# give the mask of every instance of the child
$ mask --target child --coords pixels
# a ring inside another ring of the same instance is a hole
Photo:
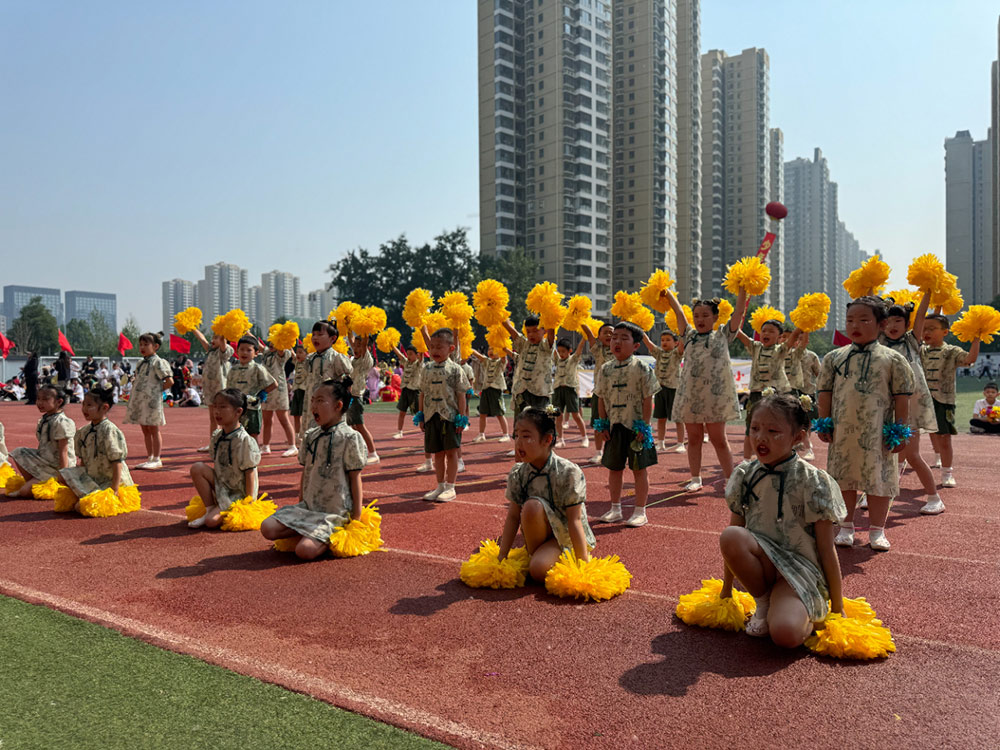
[[[830,351],[824,358],[818,385],[820,419],[833,418],[832,432],[818,432],[820,439],[830,444],[827,471],[839,484],[846,504],[846,519],[841,523],[835,542],[839,546],[853,547],[854,539],[853,517],[859,491],[866,492],[870,523],[869,546],[878,552],[891,548],[884,529],[891,501],[898,493],[898,470],[896,454],[905,449],[905,442],[889,450],[884,444],[883,427],[894,422],[907,423],[909,415],[909,399],[914,390],[913,373],[905,358],[893,350],[878,343],[878,336],[885,328],[887,311],[883,299],[866,295],[847,304],[846,332],[853,344]]]
[[[478,443],[485,442],[486,438],[485,430],[488,417],[492,416],[497,419],[501,429],[501,435],[497,442],[509,442],[508,426],[505,414],[505,408],[503,393],[506,388],[505,371],[507,360],[505,352],[491,349],[488,356],[473,349],[473,355],[480,360],[480,373],[482,385],[478,406],[479,420],[479,433],[473,442]]]
[[[508,510],[499,544],[499,561],[505,559],[520,527],[530,559],[529,574],[541,583],[565,549],[572,549],[579,561],[590,560],[590,552],[597,543],[587,520],[586,505],[586,484],[583,472],[576,464],[555,454],[552,449],[556,431],[556,421],[562,415],[553,405],[544,409],[528,407],[516,416],[514,427],[517,462],[508,474],[506,496]]]
[[[316,350],[306,359],[304,386],[304,403],[308,406],[311,402],[312,391],[320,384],[329,379],[340,380],[351,372],[351,364],[347,357],[331,348],[338,338],[338,332],[335,324],[327,320],[320,320],[313,325],[311,342]],[[304,433],[316,425],[311,408],[305,408],[302,421],[300,439]]]
[[[756,611],[745,627],[747,634],[758,637],[770,636],[775,644],[788,648],[799,647],[813,630],[813,624],[826,618],[828,599],[834,612],[843,613],[841,572],[834,544],[834,524],[844,519],[846,511],[840,489],[829,475],[798,458],[792,448],[803,440],[810,420],[797,397],[773,394],[759,401],[751,422],[751,439],[757,458],[740,464],[734,471],[726,487],[726,500],[731,512],[730,524],[719,538],[725,566],[721,598],[731,597],[734,575],[757,601]]]
[[[925,294],[914,316],[913,331],[909,330],[910,315],[913,309],[912,304],[901,306],[893,304],[888,307],[885,330],[879,335],[879,343],[901,354],[908,361],[914,380],[914,392],[910,398],[908,423],[912,431],[911,437],[902,455],[914,470],[928,499],[919,511],[923,514],[933,515],[943,512],[944,505],[937,492],[933,474],[920,453],[920,430],[932,431],[936,429],[936,420],[933,403],[926,381],[920,358],[920,346],[919,341],[922,337],[926,311],[930,296]]]
[[[795,396],[803,395],[804,389],[802,363],[804,356],[804,350],[801,344],[804,335],[800,332],[797,338],[798,343],[793,339],[794,331],[784,327],[779,338],[779,344],[786,347],[787,352],[784,362],[784,370],[786,379],[789,385],[789,393]]]
[[[549,404],[552,393],[552,348],[556,331],[542,328],[538,317],[532,316],[525,319],[524,326],[524,335],[513,326],[508,318],[503,325],[513,339],[513,351],[518,354],[511,390],[515,416],[528,405],[543,408]]]
[[[253,336],[247,335],[241,338],[237,344],[237,364],[231,368],[227,377],[227,388],[235,388],[248,397],[246,406],[241,421],[247,433],[256,440],[261,431],[262,420],[261,413],[261,405],[277,387],[275,380],[269,372],[260,364],[254,361],[259,343]]]
[[[299,462],[303,468],[300,481],[300,501],[296,504],[279,508],[276,513],[263,521],[260,530],[265,539],[272,540],[299,537],[294,551],[300,559],[311,560],[321,556],[328,548],[330,537],[338,526],[345,526],[351,519],[360,519],[363,499],[361,472],[367,462],[367,452],[361,434],[347,426],[344,415],[351,400],[352,380],[349,376],[339,380],[326,380],[311,391],[309,411],[317,425],[306,432],[299,455]]]
[[[611,346],[614,359],[602,367],[598,396],[599,423],[604,439],[602,464],[609,470],[608,481],[611,509],[599,518],[603,522],[616,522],[622,520],[621,497],[624,469],[627,463],[633,474],[635,490],[635,505],[632,516],[626,522],[626,526],[637,527],[647,524],[645,509],[648,492],[648,479],[646,468],[658,462],[649,422],[652,413],[653,397],[660,388],[652,370],[634,356],[643,338],[642,330],[634,324],[620,321],[614,327]]]
[[[191,331],[207,352],[203,363],[202,374],[202,401],[209,409],[209,431],[210,439],[216,428],[214,419],[211,411],[215,395],[226,386],[227,378],[234,351],[223,335],[214,333],[210,343],[204,334],[198,328]],[[211,445],[207,444],[197,450],[201,452],[208,452]]]
[[[393,439],[400,439],[404,437],[403,427],[407,412],[414,414],[418,411],[419,399],[419,386],[420,374],[423,367],[423,358],[414,345],[408,345],[404,350],[394,346],[394,351],[398,359],[402,363],[401,391],[397,406],[398,415],[397,420],[397,433],[393,434]]]
[[[80,462],[80,466],[70,466],[59,471],[63,481],[78,499],[96,491],[110,489],[117,494],[121,486],[130,486],[134,484],[125,461],[127,457],[127,444],[122,431],[107,418],[114,401],[114,386],[97,384],[87,393],[82,403],[82,413],[89,423],[76,432],[74,442],[76,455]]]
[[[126,422],[132,424],[140,424],[147,454],[147,460],[136,467],[137,469],[156,470],[163,466],[160,458],[161,446],[160,426],[166,424],[163,408],[163,393],[171,388],[173,384],[172,371],[170,365],[156,354],[162,343],[162,333],[145,332],[139,337],[139,347],[143,360],[136,368],[126,411]]]
[[[263,438],[262,453],[271,453],[270,445],[273,419],[275,415],[284,432],[288,447],[282,454],[283,458],[297,455],[297,449],[289,416],[289,406],[288,384],[285,372],[286,364],[294,356],[291,350],[277,350],[272,343],[268,341],[268,349],[263,358],[263,366],[275,381],[276,387],[263,404]]]
[[[937,429],[930,437],[936,456],[934,467],[942,467],[942,487],[951,488],[957,486],[953,474],[953,453],[951,436],[957,433],[955,422],[955,409],[956,371],[959,366],[967,367],[973,364],[979,356],[980,339],[974,339],[968,353],[960,347],[943,343],[951,326],[946,315],[933,314],[926,317],[923,339],[924,345],[921,349],[921,359],[932,398],[936,417]]]
[[[213,418],[220,427],[213,434],[210,453],[214,462],[214,468],[203,462],[195,463],[190,470],[191,479],[206,508],[204,515],[188,523],[190,528],[216,528],[222,524],[221,512],[247,496],[256,499],[258,492],[258,466],[261,456],[257,441],[247,433],[241,422],[248,405],[248,396],[236,388],[228,387],[217,393],[212,405]]]
[[[970,421],[970,434],[1000,434],[1000,406],[997,402],[998,390],[997,384],[990,382],[983,389],[984,398],[976,401],[973,410],[973,417]],[[2,451],[2,426],[0,426],[0,451]],[[0,456],[0,463],[4,460]]]
[[[733,461],[725,431],[726,421],[740,419],[740,408],[729,357],[729,345],[740,331],[746,307],[746,293],[741,289],[734,309],[739,312],[730,319],[728,326],[712,330],[719,315],[719,299],[694,300],[692,304],[693,326],[688,326],[684,312],[673,293],[668,290],[666,294],[677,320],[684,346],[684,359],[672,416],[673,420],[684,422],[688,437],[688,460],[691,476],[685,487],[690,491],[701,490],[703,483],[700,475],[703,444],[703,436],[706,431],[718,457],[724,478],[728,479],[732,471]]]
[[[578,370],[583,349],[586,339],[582,337],[575,351],[571,350],[571,342],[567,339],[559,339],[554,355],[555,373],[552,403],[562,413],[556,423],[558,437],[554,448],[565,448],[564,431],[564,418],[567,414],[572,417],[580,432],[582,447],[590,447],[585,424],[580,413]]]
[[[6,493],[12,497],[31,497],[31,489],[34,484],[52,478],[58,478],[59,471],[75,465],[76,459],[74,443],[75,423],[62,412],[68,399],[65,391],[47,383],[37,387],[36,406],[42,415],[36,426],[38,449],[19,447],[12,450],[9,456],[11,464],[26,481],[18,491]]]
[[[802,389],[804,394],[810,396],[814,407],[810,413],[810,420],[818,418],[816,383],[821,369],[819,357],[816,353],[808,348],[809,334],[805,333],[800,338],[797,347],[802,352],[801,360]],[[807,429],[804,444],[806,449],[802,456],[805,460],[810,461],[814,460],[815,456],[811,439],[811,429]]]
[[[469,386],[466,392],[466,402],[463,414],[466,419],[467,426],[470,415],[472,398],[475,392],[475,371],[470,361],[471,357],[459,362],[462,371],[465,376]],[[458,451],[457,473],[463,473],[466,471],[462,447],[460,443]],[[458,341],[458,331],[453,328],[453,337]]]
[[[289,410],[293,423],[296,445],[298,445],[301,425],[301,419],[304,409],[304,391],[306,373],[305,366],[307,354],[305,347],[300,343],[295,345],[295,357],[293,377],[293,392]]]
[[[755,341],[741,330],[737,332],[737,338],[744,346],[752,358],[748,405],[746,412],[746,423],[744,443],[744,460],[749,460],[752,456],[751,442],[749,436],[749,428],[754,408],[761,398],[764,388],[770,388],[779,393],[790,393],[792,388],[787,378],[785,364],[791,349],[797,339],[799,330],[792,334],[788,344],[778,342],[784,331],[781,321],[774,319],[769,319],[760,326],[759,341]]]
[[[361,435],[365,443],[368,454],[367,459],[367,464],[373,464],[380,461],[375,447],[373,438],[364,421],[363,397],[366,386],[367,375],[374,365],[374,360],[368,348],[368,336],[357,336],[350,340],[353,355],[351,363],[352,367],[351,378],[352,382],[351,391],[352,399],[346,413],[346,423]]]
[[[666,330],[661,333],[661,342],[658,347],[647,335],[643,334],[643,340],[649,353],[654,357],[656,364],[654,369],[660,388],[655,397],[653,415],[657,422],[657,442],[661,448],[667,452],[685,453],[686,449],[684,442],[684,425],[680,422],[676,423],[677,443],[668,448],[665,436],[667,422],[671,418],[680,371],[680,363],[683,352],[683,346],[673,332]]]
[[[596,338],[588,326],[583,326],[583,331],[587,338],[591,355],[594,361],[594,378],[593,389],[595,393],[599,384],[600,371],[604,364],[611,359],[610,342],[614,327],[608,324],[602,324],[599,329]],[[602,433],[593,426],[598,418],[597,396],[592,394],[591,401],[591,425],[594,429],[595,445],[597,452],[591,459],[591,463],[601,463],[603,456],[602,448],[603,444]]]
[[[437,487],[423,496],[424,500],[442,502],[452,501],[456,497],[455,482],[457,474],[458,449],[461,443],[461,431],[468,425],[468,418],[463,416],[466,409],[466,394],[469,384],[463,370],[449,357],[455,347],[453,331],[443,327],[431,334],[428,349],[432,362],[424,367],[421,377],[421,389],[418,412],[415,418],[423,431],[425,454],[432,454],[437,480]]]

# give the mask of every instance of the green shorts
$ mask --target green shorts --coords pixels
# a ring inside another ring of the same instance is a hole
[[[635,439],[635,432],[621,424],[613,424],[611,431],[610,439],[604,444],[601,464],[612,471],[622,471],[627,466],[633,471],[643,470],[650,466],[657,464],[657,456],[655,447],[649,448],[642,447],[637,451],[632,448],[632,443]]]
[[[364,425],[364,418],[363,416],[364,410],[361,397],[354,396],[346,412],[346,419],[348,426]]]
[[[563,414],[571,414],[580,412],[580,402],[578,393],[576,388],[569,386],[560,386],[554,389],[552,400],[552,405],[559,409]]]
[[[400,412],[410,411],[410,413],[415,415],[419,409],[419,391],[414,389],[406,388],[402,388],[396,409]]]
[[[752,415],[756,407],[757,403],[761,401],[763,392],[757,391],[750,392],[746,407],[745,428],[745,435],[749,436],[749,431]]]
[[[497,417],[505,415],[505,407],[502,392],[496,388],[486,388],[481,391],[478,407],[478,414],[490,417]]]
[[[455,426],[454,422],[443,420],[439,414],[434,414],[424,425],[424,453],[433,454],[456,449],[461,446],[461,432]]]
[[[549,405],[551,399],[547,396],[539,396],[527,391],[523,391],[513,396],[513,411],[515,418],[524,408],[531,407],[544,408]]]
[[[248,409],[241,418],[241,423],[248,434],[252,436],[260,435],[262,422],[261,411],[258,407],[257,409]]]
[[[934,406],[934,410],[937,423],[937,430],[935,434],[942,435],[957,435],[957,429],[955,423],[955,406],[952,404],[947,404],[932,398]]]
[[[676,388],[661,387],[654,397],[654,408],[652,416],[656,419],[670,419],[672,415],[672,411],[676,393]]]
[[[304,401],[305,393],[303,389],[295,389],[292,398],[290,405],[290,416],[302,416],[304,407]]]
[[[596,420],[599,418],[598,397],[596,393],[591,395],[590,400],[590,420],[589,425],[593,428]]]

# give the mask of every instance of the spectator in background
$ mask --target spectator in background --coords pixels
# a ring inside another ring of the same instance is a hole
[[[29,405],[34,405],[36,401],[37,388],[38,382],[38,358],[36,352],[28,352],[28,358],[23,369],[26,393],[26,403]]]
[[[53,365],[55,371],[54,374],[57,388],[61,390],[65,391],[72,376],[71,360],[68,352],[62,351]]]
[[[88,355],[86,360],[82,366],[82,374],[86,380],[95,376],[98,369],[98,364],[94,359],[92,355]]]
[[[81,377],[82,368],[80,362],[73,360],[67,353],[67,357],[69,358],[70,375],[70,379],[75,378],[79,380]]]
[[[84,389],[78,378],[72,378],[69,385],[70,401],[72,403],[82,403],[84,395]]]

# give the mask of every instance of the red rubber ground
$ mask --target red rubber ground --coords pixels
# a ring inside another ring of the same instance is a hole
[[[67,611],[160,645],[280,684],[460,747],[634,748],[665,747],[997,747],[1000,728],[1000,564],[1000,501],[995,470],[1000,439],[962,435],[956,439],[958,489],[941,491],[948,510],[940,517],[920,517],[912,473],[888,523],[893,550],[878,555],[861,546],[840,553],[848,596],[866,596],[895,634],[898,652],[881,663],[851,663],[820,659],[801,649],[790,653],[744,635],[689,628],[673,616],[676,598],[720,571],[717,535],[728,518],[711,449],[703,475],[718,480],[697,494],[679,494],[679,483],[687,477],[686,456],[662,455],[652,474],[650,525],[636,530],[594,523],[599,554],[618,553],[634,575],[632,591],[610,602],[586,605],[555,599],[536,586],[512,592],[475,591],[457,581],[458,567],[482,539],[499,534],[504,512],[502,487],[509,460],[495,441],[467,447],[468,472],[459,476],[459,500],[442,506],[420,500],[435,480],[412,470],[421,458],[413,426],[403,441],[377,440],[383,463],[365,472],[365,500],[380,499],[386,549],[363,558],[302,563],[273,551],[257,533],[192,532],[183,524],[183,508],[192,494],[186,471],[207,435],[205,410],[168,410],[163,471],[133,473],[143,492],[143,511],[110,520],[54,514],[43,501],[0,502],[0,592]],[[298,466],[278,453],[262,462],[261,488],[280,504],[294,502]],[[0,406],[9,448],[34,444],[35,409],[21,404]],[[604,471],[586,466],[592,519],[608,508]],[[370,415],[376,436],[394,432],[395,415]],[[123,424],[136,463],[143,460],[139,428]],[[593,453],[574,441],[564,454],[580,462]],[[68,414],[83,425],[78,405]],[[734,449],[740,437],[730,428]]]

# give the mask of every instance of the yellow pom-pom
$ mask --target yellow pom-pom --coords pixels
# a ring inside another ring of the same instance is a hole
[[[719,328],[728,324],[734,311],[733,305],[726,299],[722,299],[719,303],[719,314],[717,319],[713,325],[713,330],[718,330]]]
[[[63,485],[54,478],[50,478],[42,482],[37,483],[32,486],[32,496],[38,500],[54,500],[58,491],[66,486]]]
[[[353,318],[351,323],[353,332],[357,335],[370,337],[377,334],[385,328],[387,323],[387,317],[386,313],[382,308],[375,306],[367,306],[358,311]]]
[[[932,254],[925,254],[917,257],[910,263],[907,273],[907,282],[921,290],[937,291],[945,277],[945,270],[944,266],[938,257]],[[892,295],[897,303],[902,303]]]
[[[236,342],[250,330],[252,325],[245,312],[240,309],[232,309],[224,315],[215,317],[212,324],[212,330],[214,334],[221,335],[227,341]]]
[[[441,313],[445,316],[448,321],[449,327],[456,328],[460,328],[464,326],[468,326],[474,314],[474,309],[468,302],[468,296],[461,292],[447,292],[439,301],[441,308]]]
[[[578,295],[569,299],[566,306],[566,315],[562,321],[562,325],[567,331],[581,332],[584,324],[591,316],[592,306],[592,302],[589,297],[582,295]]]
[[[54,504],[53,511],[59,513],[63,513],[73,511],[78,500],[74,493],[67,487],[61,487],[56,493],[54,500]]]
[[[136,486],[120,486],[117,495],[110,488],[93,492],[80,499],[80,511],[83,516],[100,518],[112,517],[126,513],[137,511],[141,509],[141,496]],[[204,505],[202,511],[200,515],[204,515]]]
[[[673,286],[674,281],[666,270],[658,270],[653,272],[640,291],[641,302],[659,313],[666,313],[670,308],[666,291]]]
[[[9,475],[4,484],[4,489],[6,493],[12,493],[18,491],[26,482],[25,478],[17,474]]]
[[[560,597],[570,597],[598,601],[605,600],[621,594],[630,587],[631,575],[615,554],[601,558],[592,557],[589,561],[579,561],[571,549],[563,551],[557,562],[548,572],[545,579],[545,587],[548,592]]]
[[[615,293],[614,302],[610,310],[610,314],[622,320],[630,320],[638,311],[642,306],[642,302],[638,293],[630,293],[623,291],[619,291]]]
[[[345,337],[340,337],[331,345],[331,349],[346,356],[350,356],[350,350]]]
[[[426,343],[420,330],[414,330],[411,335],[411,344],[419,354],[427,354],[427,348]]]
[[[475,335],[471,327],[471,323],[466,323],[458,328],[458,342],[460,350],[460,355],[462,359],[466,359],[471,356],[472,350],[472,345],[475,339]]]
[[[178,334],[182,336],[191,331],[199,328],[202,322],[202,311],[196,307],[189,307],[175,314],[174,319],[174,326]]]
[[[548,330],[558,330],[562,324],[568,309],[560,305],[548,307],[540,312],[539,317],[540,326]]]
[[[669,329],[675,333],[680,335],[680,331],[674,310],[670,309],[666,313],[664,317],[665,322]],[[684,313],[685,319],[688,326],[693,326],[693,312],[690,306],[686,305],[682,305],[682,309]],[[721,305],[720,307],[720,320],[721,318]]]
[[[642,307],[634,314],[630,321],[645,331],[649,331],[655,323],[655,316],[648,308]]]
[[[963,309],[964,305],[964,301],[959,290],[955,289],[947,301],[941,305],[941,312],[947,316],[955,315]]]
[[[530,311],[540,315],[548,309],[560,306],[565,295],[559,292],[556,284],[552,282],[542,282],[535,285],[526,297],[526,308]]]
[[[354,317],[362,311],[362,306],[352,301],[346,300],[338,305],[335,309],[330,311],[328,319],[334,320],[340,336],[345,336],[350,331]]]
[[[745,592],[733,589],[731,598],[721,599],[722,581],[718,579],[702,579],[702,587],[689,594],[681,595],[675,611],[678,617],[684,622],[689,625],[734,631],[744,630],[746,619],[755,612],[756,604],[752,596]]]
[[[273,541],[272,549],[279,552],[294,552],[295,549],[301,537],[297,536],[278,539]]]
[[[274,502],[263,499],[267,496],[264,492],[256,499],[249,496],[242,498],[220,513],[222,521],[221,527],[222,531],[236,531],[259,530],[262,521],[275,513],[277,509]]]
[[[748,295],[754,296],[762,294],[768,288],[771,278],[770,270],[757,256],[743,258],[728,267],[724,285],[727,291],[734,295],[738,294],[741,288],[745,290]]]
[[[378,334],[376,341],[376,345],[379,351],[386,353],[392,352],[394,348],[399,346],[401,338],[400,332],[395,327],[389,327]]]
[[[277,351],[284,351],[294,349],[299,337],[300,330],[298,324],[294,321],[288,321],[282,324],[275,324],[271,326],[268,332],[268,340],[274,347]]]
[[[501,326],[496,326],[488,330],[485,336],[486,341],[491,350],[495,352],[501,353],[505,350],[512,350],[512,342],[509,334],[507,330]]]
[[[939,277],[937,290],[931,290],[930,307],[939,307],[945,305],[957,291],[957,276],[946,271]]]
[[[5,487],[8,479],[17,475],[12,466],[8,462],[0,463],[0,487]]]
[[[307,353],[307,354],[315,353],[315,347],[312,342],[312,334],[310,333],[303,337],[303,345]]]
[[[783,324],[785,320],[785,315],[779,310],[768,305],[759,306],[751,315],[750,322],[754,331],[760,333],[762,325],[770,320],[777,320]]]
[[[843,599],[845,616],[830,612],[824,620],[822,628],[805,640],[805,646],[815,653],[836,658],[867,660],[885,657],[896,650],[890,630],[882,624],[873,610],[863,597],[855,599]]]
[[[485,540],[480,543],[479,550],[471,555],[469,559],[461,564],[460,577],[465,584],[474,588],[510,589],[524,586],[530,559],[524,547],[512,548],[503,562],[498,562],[499,546],[495,540]]]
[[[804,294],[799,298],[796,308],[788,315],[793,324],[802,331],[809,333],[825,328],[831,304],[829,296],[823,293]]]
[[[196,495],[191,500],[185,509],[186,520],[190,522],[202,517],[206,514],[206,507],[200,496]]]
[[[1000,312],[990,306],[984,305],[972,305],[963,313],[962,317],[951,326],[951,331],[959,340],[967,343],[977,338],[988,344],[992,342],[994,335],[1000,333]]]
[[[329,546],[333,556],[341,558],[354,557],[367,554],[380,548],[383,543],[380,533],[381,517],[375,505],[377,501],[373,501],[363,508],[359,519],[352,519],[344,526],[337,526],[330,538]]]
[[[441,312],[434,312],[425,316],[424,322],[430,334],[432,334],[438,330],[451,327],[450,322],[447,317]]]
[[[476,319],[483,327],[490,328],[500,325],[511,316],[507,308],[509,301],[509,292],[503,284],[493,279],[485,279],[479,283],[473,297]]]
[[[890,272],[889,266],[876,254],[862,263],[859,268],[851,272],[848,278],[843,282],[843,286],[853,300],[871,294],[877,295],[881,292],[888,280]]]
[[[126,486],[119,486],[118,495],[121,512],[125,513],[137,511],[141,509],[141,493],[136,485],[130,485]]]
[[[583,328],[587,328],[592,334],[595,338],[604,324],[602,321],[591,317],[584,322],[581,327],[581,333]]]
[[[411,291],[407,296],[404,304],[403,315],[404,321],[410,326],[414,328],[420,328],[423,324],[424,318],[433,304],[433,297],[428,290],[422,288],[418,288]]]

